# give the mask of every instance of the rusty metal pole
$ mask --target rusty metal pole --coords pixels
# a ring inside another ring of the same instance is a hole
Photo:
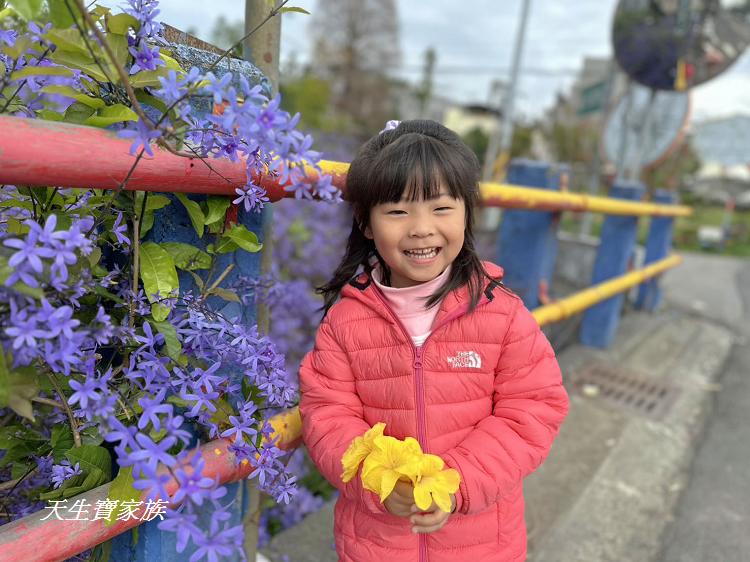
[[[264,24],[243,42],[243,57],[260,69],[270,82],[272,96],[277,95],[279,88],[279,66],[281,23],[281,15],[276,15]],[[257,557],[257,553],[261,507],[260,502],[260,492],[252,482],[246,481],[244,485],[244,500],[245,514],[243,520],[245,553],[249,561],[254,562]],[[263,210],[262,223],[263,244],[260,269],[261,277],[270,274],[272,267],[272,244],[273,206],[268,204]],[[268,0],[245,0],[245,34],[257,27],[267,16],[270,8]],[[270,310],[264,302],[258,302],[257,317],[258,330],[262,334],[267,334],[270,330]]]

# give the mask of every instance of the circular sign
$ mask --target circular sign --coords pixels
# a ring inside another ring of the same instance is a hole
[[[613,21],[613,43],[616,60],[625,73],[641,84],[653,89],[681,91],[711,79],[723,71],[737,59],[750,42],[750,3],[743,0],[620,0]]]
[[[632,83],[628,92],[617,101],[606,121],[603,138],[603,147],[605,158],[621,169],[629,170],[655,164],[668,156],[681,142],[686,132],[690,114],[690,100],[688,92],[655,91]]]

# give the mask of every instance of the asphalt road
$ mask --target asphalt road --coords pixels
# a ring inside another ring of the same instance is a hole
[[[721,260],[687,256],[684,266],[676,269],[667,282],[671,302],[680,301],[698,314],[708,316],[734,328],[738,336],[722,376],[712,412],[692,464],[688,486],[681,498],[673,523],[665,534],[661,562],[750,562],[750,468],[750,347],[750,260]]]

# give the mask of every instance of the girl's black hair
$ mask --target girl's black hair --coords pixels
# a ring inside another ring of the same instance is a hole
[[[324,295],[324,316],[337,299],[342,289],[358,272],[361,265],[369,275],[374,267],[369,263],[374,255],[381,267],[384,284],[390,285],[390,270],[375,247],[374,241],[364,235],[365,228],[369,226],[370,210],[378,204],[400,201],[404,194],[409,202],[422,198],[426,200],[437,197],[443,184],[453,198],[464,200],[466,210],[466,223],[463,247],[454,261],[447,281],[425,301],[428,309],[454,290],[468,284],[470,300],[469,312],[476,307],[483,289],[482,279],[491,278],[484,268],[476,252],[473,229],[475,210],[479,200],[479,179],[480,167],[476,156],[457,134],[437,122],[428,120],[402,121],[395,129],[385,131],[373,137],[362,146],[348,169],[345,197],[351,205],[354,216],[345,254],[331,280],[326,284],[316,288],[316,293]]]

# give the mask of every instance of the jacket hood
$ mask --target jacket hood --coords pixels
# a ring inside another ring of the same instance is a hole
[[[376,312],[390,321],[394,321],[394,315],[390,310],[382,293],[372,280],[370,273],[364,272],[354,278],[341,290],[341,304],[350,299],[357,301]],[[463,286],[445,296],[442,302],[435,320],[435,326],[444,318],[448,316],[455,317],[460,316],[468,311],[469,303],[469,295],[467,286]],[[492,290],[499,286],[504,274],[503,268],[489,261],[482,261],[483,267],[492,280],[484,278],[483,291],[477,306],[480,306],[491,299]]]

